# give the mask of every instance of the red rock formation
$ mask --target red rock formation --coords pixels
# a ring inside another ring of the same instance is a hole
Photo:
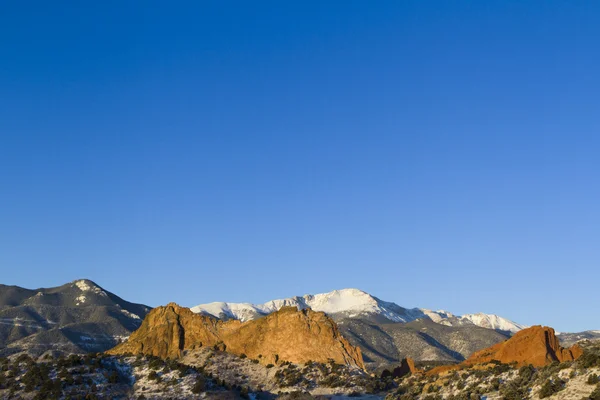
[[[518,367],[531,364],[536,367],[541,367],[556,362],[573,361],[580,357],[583,353],[582,348],[576,344],[569,348],[565,348],[561,347],[553,329],[549,327],[541,326],[534,326],[518,332],[513,336],[507,340],[490,347],[474,353],[466,360],[462,364],[437,367],[427,372],[428,375],[440,374],[449,371],[466,368],[476,364],[485,364],[494,361],[498,361],[507,364],[516,364]]]
[[[108,354],[147,354],[167,358],[179,358],[184,350],[205,346],[215,346],[222,350],[238,355],[244,354],[265,364],[286,361],[297,363],[304,363],[308,361],[325,362],[332,358],[335,362],[365,369],[360,349],[351,345],[341,334],[335,322],[321,312],[315,312],[309,309],[300,311],[293,307],[286,307],[265,317],[243,323],[235,320],[225,322],[212,317],[196,314],[189,309],[170,303],[169,305],[155,308],[147,315],[139,329],[134,332],[127,341],[110,350]]]
[[[384,370],[382,374],[383,378],[390,376],[394,378],[400,378],[410,374],[414,374],[420,371],[415,367],[414,360],[410,358],[405,358],[401,360],[401,364],[390,372],[389,370]]]
[[[465,361],[465,364],[478,364],[485,363],[495,360],[505,363],[515,363],[519,366],[530,364],[537,367],[544,366],[556,361],[560,362],[575,360],[583,354],[583,350],[577,344],[567,349],[561,347],[553,329],[549,327],[537,326],[519,331],[512,337],[506,341],[497,344],[489,348],[476,352]]]

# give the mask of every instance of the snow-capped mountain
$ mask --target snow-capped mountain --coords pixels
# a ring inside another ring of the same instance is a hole
[[[490,329],[507,332],[515,333],[523,329],[528,327],[514,322],[505,318],[496,315],[490,314],[478,313],[476,314],[467,314],[460,317],[461,320],[468,321],[478,326]]]
[[[243,321],[255,319],[275,311],[285,306],[292,306],[301,309],[310,308],[316,311],[322,311],[337,320],[348,318],[370,319],[379,322],[394,322],[407,323],[418,319],[425,318],[444,325],[453,326],[473,325],[506,332],[514,333],[526,327],[495,315],[481,313],[458,316],[443,310],[436,311],[420,308],[407,309],[392,302],[383,301],[359,289],[343,289],[321,294],[298,296],[285,299],[274,300],[261,304],[218,302],[198,305],[192,308],[192,312],[211,315],[223,319],[237,319]]]
[[[356,289],[343,289],[321,294],[298,296],[290,298],[270,301],[263,304],[237,303],[230,303],[218,302],[200,305],[192,307],[192,311],[198,313],[209,314],[219,318],[228,319],[238,319],[242,321],[251,320],[278,310],[285,306],[291,306],[300,309],[310,308],[316,311],[322,311],[333,317],[342,318],[367,317],[384,319],[394,322],[409,322],[419,318],[428,317],[434,320],[440,320],[452,315],[443,311],[434,311],[416,308],[412,309],[407,309],[390,302],[383,301],[363,291]]]

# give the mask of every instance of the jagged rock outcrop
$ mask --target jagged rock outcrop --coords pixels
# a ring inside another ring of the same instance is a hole
[[[546,326],[534,326],[518,332],[510,339],[474,353],[466,360],[461,364],[450,366],[443,366],[435,368],[427,373],[429,375],[437,374],[452,370],[460,369],[477,364],[485,364],[494,361],[498,361],[507,364],[516,364],[518,367],[531,364],[536,367],[541,367],[556,362],[572,361],[577,359],[583,354],[583,350],[580,346],[576,344],[569,348],[564,348],[560,346],[558,338],[556,337],[554,329]]]
[[[583,350],[577,344],[569,348],[561,347],[553,329],[549,327],[541,326],[535,326],[520,331],[507,341],[497,344],[489,348],[476,352],[465,361],[466,364],[479,364],[488,362],[495,360],[505,363],[515,363],[519,366],[530,364],[537,367],[544,366],[556,361],[561,362],[575,360],[583,354]]]
[[[360,349],[351,345],[341,334],[335,322],[321,312],[315,312],[309,309],[299,311],[294,307],[285,307],[280,310],[262,318],[242,323],[236,320],[222,321],[210,316],[195,314],[189,309],[171,303],[166,306],[156,308],[149,313],[138,330],[132,333],[128,340],[107,352],[114,355],[127,353],[155,355],[164,358],[179,358],[184,351],[204,346],[216,346],[223,350],[238,355],[244,354],[265,364],[287,361],[304,364],[308,361],[325,362],[331,359],[338,363],[365,369]]]
[[[396,367],[391,371],[387,370],[387,369],[382,372],[382,378],[390,377],[395,378],[400,378],[414,373],[421,372],[415,367],[414,360],[410,358],[405,358],[401,360],[400,365]]]

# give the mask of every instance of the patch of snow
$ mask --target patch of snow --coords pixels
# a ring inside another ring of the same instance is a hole
[[[92,285],[85,280],[79,280],[74,282],[74,283],[81,291],[86,292],[92,292],[101,296],[106,297],[107,297],[107,295],[105,291],[104,291],[100,288],[98,286]]]
[[[6,325],[21,326],[29,328],[38,329],[44,329],[44,323],[55,324],[55,322],[49,321],[39,321],[31,319],[26,319],[18,317],[13,318],[0,318],[0,324]]]
[[[0,324],[6,325],[19,326],[36,329],[43,329],[43,327],[39,325],[26,323],[23,323],[19,321],[14,321],[3,319],[1,321],[0,319]]]
[[[134,319],[142,319],[136,314],[135,314],[123,309],[121,309],[121,312],[127,316]]]
[[[75,284],[81,291],[87,291],[91,290],[91,286],[84,280],[78,280],[80,281],[76,281]]]
[[[77,302],[76,304],[77,306],[81,304],[79,303],[85,303],[86,301],[87,300],[85,295],[81,295],[76,298]]]

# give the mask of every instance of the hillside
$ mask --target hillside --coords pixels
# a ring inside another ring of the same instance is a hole
[[[54,351],[66,353],[79,353],[107,350],[125,338],[138,327],[150,308],[144,305],[131,303],[105,290],[90,280],[79,280],[57,287],[31,290],[15,286],[0,285],[0,356],[26,351],[35,355],[40,355],[47,351]]]
[[[600,342],[600,330],[590,330],[576,333],[561,333],[557,334],[557,336],[563,346],[567,346],[567,347],[571,346],[576,343],[582,341],[596,341]]]
[[[448,326],[435,323],[427,319],[418,320],[404,324],[398,323],[379,324],[359,319],[344,319],[339,322],[340,330],[351,343],[361,348],[366,365],[372,368],[398,363],[404,358],[410,358],[420,361],[460,362],[470,356],[473,352],[508,339],[506,335],[489,329],[471,326]]]

